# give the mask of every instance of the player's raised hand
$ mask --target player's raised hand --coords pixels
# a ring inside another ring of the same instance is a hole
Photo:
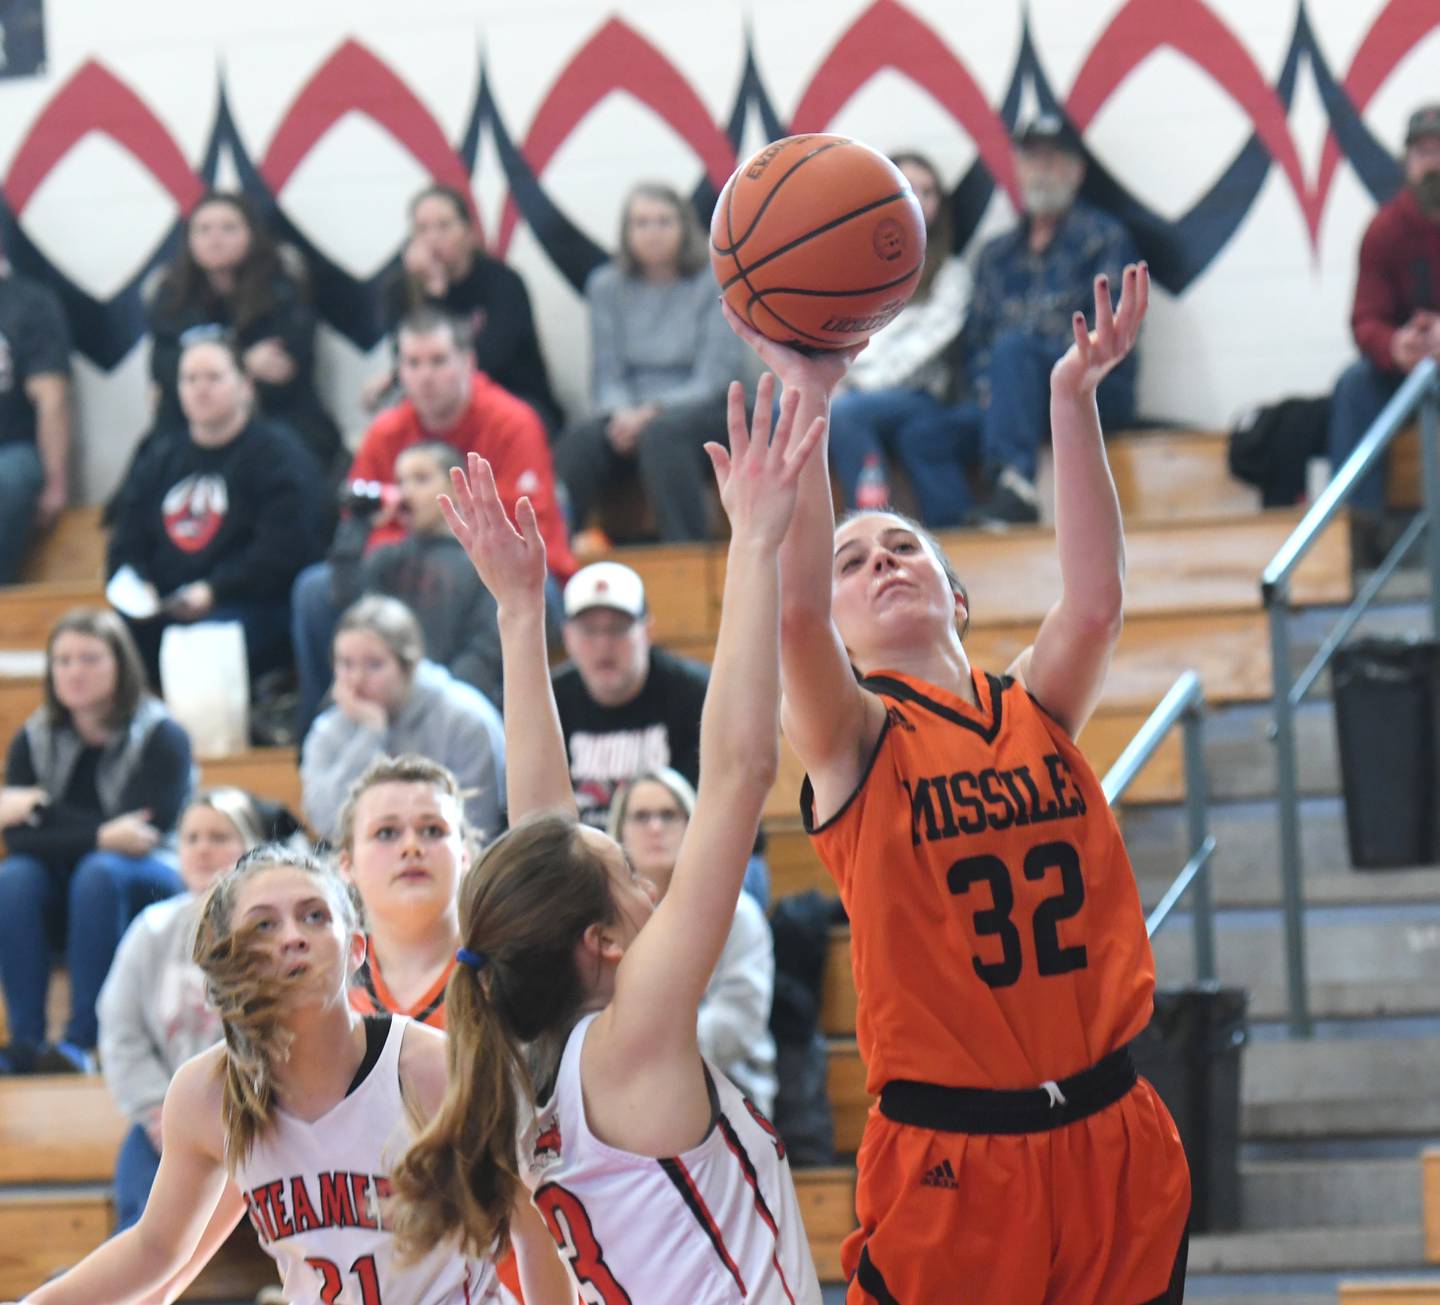
[[[1077,312],[1073,318],[1074,343],[1051,371],[1052,391],[1068,395],[1092,395],[1102,379],[1130,353],[1134,346],[1148,306],[1149,276],[1147,265],[1143,262],[1126,266],[1123,275],[1121,297],[1117,308],[1112,311],[1108,278],[1102,275],[1095,279],[1096,324],[1094,332],[1087,330],[1084,315]]]
[[[775,379],[767,372],[758,383],[753,419],[747,431],[743,388],[737,381],[731,384],[728,396],[728,427],[730,449],[712,442],[704,446],[713,464],[722,502],[734,535],[750,536],[765,545],[778,547],[794,512],[800,473],[822,438],[826,427],[825,419],[817,416],[803,433],[795,433],[799,391],[787,387],[781,400],[778,419],[771,430]]]
[[[828,394],[843,379],[851,364],[869,341],[842,350],[819,350],[809,353],[772,341],[744,321],[723,299],[720,307],[733,332],[756,353],[770,370],[778,377],[787,391],[793,388],[818,390]]]
[[[513,523],[500,500],[490,464],[473,451],[468,456],[468,469],[452,468],[452,494],[440,496],[440,508],[454,536],[460,542],[480,578],[500,606],[513,610],[520,605],[533,603],[542,606],[546,571],[546,551],[529,497],[518,498]]]

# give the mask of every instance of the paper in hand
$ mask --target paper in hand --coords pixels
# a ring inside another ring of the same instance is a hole
[[[133,619],[140,620],[152,618],[160,613],[160,601],[154,586],[142,579],[134,569],[127,564],[118,569],[112,577],[106,587],[106,599],[115,610]]]

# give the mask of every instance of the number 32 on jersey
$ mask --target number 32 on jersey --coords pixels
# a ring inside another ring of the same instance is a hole
[[[992,988],[1010,987],[1021,979],[1027,957],[1020,924],[1015,920],[1016,898],[1011,868],[996,855],[984,854],[958,859],[947,871],[947,887],[958,898],[988,892],[991,905],[976,908],[971,925],[977,938],[995,938],[999,944],[999,958],[972,957],[977,976]],[[1061,975],[1087,967],[1086,946],[1060,944],[1060,925],[1078,915],[1085,903],[1085,886],[1077,851],[1069,842],[1055,841],[1036,845],[1026,854],[1021,869],[1024,881],[1043,882],[1055,877],[1058,890],[1035,905],[1029,924],[1036,972],[1043,977]]]

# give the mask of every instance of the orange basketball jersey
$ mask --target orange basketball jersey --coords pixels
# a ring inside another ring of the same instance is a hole
[[[386,984],[373,951],[367,951],[367,957],[353,979],[348,995],[351,1008],[365,1015],[392,1013],[404,1015],[419,1022],[441,1030],[445,1028],[444,998],[448,981],[456,963],[453,959],[429,989],[407,1010],[400,1006]]]
[[[961,1087],[1021,1089],[1082,1071],[1138,1034],[1150,1019],[1155,972],[1134,876],[1115,820],[1092,771],[1069,736],[1015,680],[973,672],[979,707],[923,681],[888,672],[863,681],[887,706],[887,720],[859,787],[838,813],[817,829],[809,781],[802,790],[802,811],[817,852],[836,881],[851,921],[852,959],[858,998],[857,1037],[872,1094],[894,1078]]]

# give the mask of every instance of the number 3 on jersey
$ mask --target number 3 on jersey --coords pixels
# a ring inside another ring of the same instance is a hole
[[[580,1286],[582,1300],[588,1305],[632,1305],[631,1298],[614,1278],[605,1260],[588,1215],[579,1199],[558,1184],[543,1184],[535,1191],[533,1199]]]
[[[1031,925],[1035,948],[1036,970],[1040,976],[1056,976],[1087,967],[1087,953],[1084,945],[1062,946],[1059,940],[1059,924],[1079,913],[1085,902],[1085,886],[1076,849],[1069,843],[1058,841],[1034,846],[1025,857],[1021,873],[1028,882],[1044,881],[1052,870],[1059,870],[1060,892],[1042,900],[1034,909]],[[972,960],[977,975],[992,988],[1009,987],[1020,979],[1025,958],[1021,934],[1012,918],[1016,902],[1011,871],[998,857],[988,854],[959,859],[949,869],[946,882],[952,894],[966,896],[973,887],[984,882],[990,894],[992,906],[976,910],[973,920],[975,935],[999,939],[1001,954],[999,960],[982,960],[978,954]]]

